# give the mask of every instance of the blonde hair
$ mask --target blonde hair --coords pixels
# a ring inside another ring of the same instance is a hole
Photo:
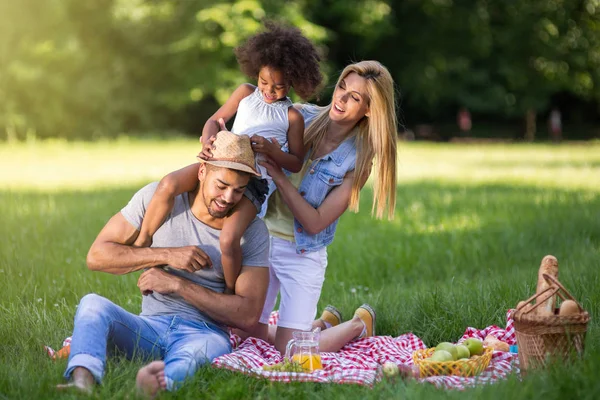
[[[359,206],[361,183],[366,181],[369,176],[374,162],[376,176],[374,181],[372,214],[381,220],[387,207],[387,219],[393,219],[395,210],[396,194],[396,153],[397,131],[396,106],[394,96],[394,83],[389,71],[377,61],[362,61],[347,66],[341,74],[336,84],[336,88],[348,74],[354,72],[365,79],[369,101],[369,117],[363,117],[356,125],[351,134],[356,133],[357,157],[349,206],[351,211],[358,212]],[[316,150],[325,137],[331,122],[329,115],[332,103],[322,109],[319,114],[307,129],[305,135],[305,145]]]

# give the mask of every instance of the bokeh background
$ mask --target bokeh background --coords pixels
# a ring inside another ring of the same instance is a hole
[[[323,50],[323,70],[329,82],[315,103],[327,103],[335,77],[348,62],[365,59],[378,59],[391,70],[401,96],[401,131],[408,131],[407,137],[442,140],[464,136],[516,140],[545,140],[549,138],[548,121],[552,110],[560,111],[563,139],[588,139],[600,136],[600,0],[539,0],[517,1],[495,0],[248,0],[226,1],[197,0],[1,0],[0,5],[0,139],[13,140],[44,138],[93,139],[123,135],[186,134],[198,136],[204,122],[240,83],[250,81],[239,70],[232,50],[261,27],[263,18],[279,19],[298,27]],[[472,129],[460,131],[456,118],[461,109],[470,113]]]

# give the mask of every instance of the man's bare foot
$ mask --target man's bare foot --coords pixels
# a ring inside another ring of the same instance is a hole
[[[136,385],[140,393],[148,398],[154,398],[158,391],[166,390],[166,380],[164,371],[165,367],[165,363],[162,361],[153,361],[139,370],[136,379]]]
[[[95,384],[95,380],[93,376],[89,370],[83,367],[77,367],[73,370],[72,377],[72,381],[66,384],[61,384],[57,385],[57,390],[64,390],[75,389],[80,391],[86,394],[91,394]]]

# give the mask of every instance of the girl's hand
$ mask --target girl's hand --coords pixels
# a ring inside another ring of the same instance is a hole
[[[207,143],[202,142],[202,139],[201,142],[203,143],[203,147],[201,152],[199,153],[197,157],[202,159],[204,160],[208,160],[212,157],[213,143],[216,139],[216,134],[208,139]],[[220,131],[225,130],[227,130],[224,119],[219,117],[218,121],[219,129]]]
[[[259,161],[259,165],[264,166],[267,170],[267,172],[276,183],[280,180],[286,178],[285,174],[281,168],[274,162],[272,158],[266,156],[263,160]]]
[[[213,142],[215,141],[216,137],[215,135],[208,140],[208,143],[203,143],[202,151],[199,153],[197,157],[202,159],[204,160],[208,160],[212,158],[213,156],[212,152],[213,146]]]
[[[278,143],[274,138],[272,142],[265,138],[257,135],[253,135],[250,139],[251,139],[252,147],[255,153],[259,153],[267,155],[271,154],[275,151],[281,149]]]

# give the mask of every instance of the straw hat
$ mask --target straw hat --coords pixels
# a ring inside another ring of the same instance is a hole
[[[256,169],[255,156],[251,146],[250,138],[246,135],[237,135],[231,132],[223,130],[217,133],[216,137],[212,145],[213,146],[212,153],[213,157],[208,160],[199,160],[215,166],[242,171],[250,173],[257,176],[262,176]]]

